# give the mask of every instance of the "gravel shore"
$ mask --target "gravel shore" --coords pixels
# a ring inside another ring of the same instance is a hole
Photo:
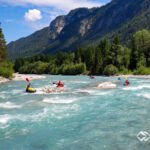
[[[137,78],[150,79],[150,75],[120,75],[115,77],[123,77],[127,76],[129,78]]]
[[[12,79],[8,79],[6,78],[0,77],[0,83],[6,83],[12,81],[21,81],[27,79],[25,78],[29,78],[31,80],[42,79],[47,78],[41,75],[29,74],[24,74],[14,73]],[[120,75],[118,76],[114,76],[117,77],[123,77],[127,76],[129,78],[137,78],[150,79],[150,75]]]
[[[30,74],[24,74],[14,73],[12,79],[8,79],[1,77],[0,78],[0,83],[6,83],[12,81],[22,81],[26,79],[27,78],[31,79],[29,80],[43,79],[47,77],[45,77],[40,75]]]

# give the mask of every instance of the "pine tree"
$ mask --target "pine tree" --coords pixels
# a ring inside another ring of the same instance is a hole
[[[100,41],[97,47],[101,52],[103,65],[103,69],[105,68],[107,61],[106,63],[107,59],[105,58],[107,58],[109,51],[110,48],[109,43],[107,39],[104,39],[100,40]]]
[[[81,49],[79,48],[78,47],[75,53],[75,63],[81,63]]]
[[[132,37],[131,42],[131,50],[132,48],[130,59],[130,69],[132,70],[136,69],[138,60],[138,55],[137,46],[135,42],[134,37]]]
[[[87,69],[91,72],[94,70],[92,69],[94,64],[95,51],[94,47],[90,46],[86,47],[84,49],[84,59]]]
[[[8,54],[7,49],[6,42],[4,38],[4,36],[2,32],[1,23],[0,24],[0,62],[5,61],[7,57]]]
[[[96,49],[95,56],[95,68],[94,72],[97,74],[102,74],[103,64],[102,58],[102,54],[101,50],[97,47]]]
[[[107,60],[107,61],[108,66],[110,64],[114,64],[112,65],[117,66],[118,65],[117,62],[117,58],[118,52],[120,49],[121,43],[120,42],[120,38],[118,34],[116,34],[112,42],[109,52]]]

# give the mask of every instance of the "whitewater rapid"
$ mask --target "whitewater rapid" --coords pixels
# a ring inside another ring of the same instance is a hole
[[[51,149],[58,150],[64,150],[68,149],[79,150],[92,150],[90,149],[99,150],[99,149],[106,150],[112,150],[112,146],[116,150],[124,149],[129,150],[134,149],[141,150],[140,144],[136,136],[141,130],[145,130],[149,133],[149,121],[150,115],[149,111],[150,105],[150,79],[143,79],[129,78],[130,86],[128,87],[123,86],[125,79],[119,80],[115,77],[95,77],[95,79],[91,79],[87,76],[54,76],[44,75],[44,78],[32,81],[32,86],[39,92],[31,94],[25,92],[26,81],[15,81],[3,84],[0,85],[0,150],[47,150]],[[46,87],[56,88],[52,83],[58,81],[61,80],[65,85],[66,92],[55,92],[47,93],[40,91]],[[144,150],[150,146],[146,142]]]

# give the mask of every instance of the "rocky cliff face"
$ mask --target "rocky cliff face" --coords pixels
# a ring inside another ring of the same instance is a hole
[[[70,11],[70,12],[66,17],[66,21],[69,23],[73,23],[71,22],[77,21],[84,18],[85,17],[89,15],[90,15],[91,11],[90,13],[90,9],[86,8],[80,8]]]
[[[51,22],[50,26],[41,30],[36,32],[29,36],[8,44],[8,49],[9,53],[12,57],[12,58],[28,56],[35,55],[42,53],[48,54],[51,53],[55,53],[58,51],[71,51],[75,50],[75,48],[79,46],[83,46],[96,43],[100,38],[107,37],[111,39],[114,32],[118,32],[122,35],[122,39],[127,41],[130,35],[134,32],[142,28],[150,28],[149,22],[150,18],[149,14],[150,12],[150,0],[112,0],[110,3],[100,8],[86,9],[88,8],[81,8],[70,11],[69,15],[63,16],[58,16],[55,20]],[[135,24],[132,26],[128,25],[130,24]],[[142,16],[142,20],[140,17],[137,16]],[[136,25],[140,24],[140,26]]]
[[[85,19],[81,21],[79,29],[79,33],[80,33],[82,37],[84,36],[86,32],[89,32],[87,31],[91,28],[92,24],[92,19]]]
[[[68,15],[64,16],[58,16],[55,20],[51,22],[50,27],[50,29],[51,33],[50,38],[54,40],[61,32],[66,25],[72,24],[72,23],[77,21],[89,15],[90,13],[89,9],[85,8],[79,8],[81,9],[76,9],[71,11]],[[90,24],[91,24],[89,20],[87,19],[81,21],[81,26],[79,30],[79,33],[82,35],[84,35],[86,31],[90,28]],[[64,35],[64,32],[63,33]]]
[[[52,21],[49,28],[50,28],[50,38],[53,40],[58,36],[66,24],[66,16],[59,16],[53,21]]]

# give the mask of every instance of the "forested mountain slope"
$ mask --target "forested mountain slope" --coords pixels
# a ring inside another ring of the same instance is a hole
[[[79,8],[71,11],[68,15],[64,16],[58,16],[55,20],[51,22],[50,26],[38,31],[31,35],[25,38],[20,39],[14,42],[8,43],[8,51],[12,59],[13,58],[22,57],[40,54],[41,53],[49,54],[51,53],[55,53],[59,51],[75,51],[76,47],[89,45],[90,44],[94,45],[98,42],[100,38],[108,37],[111,40],[115,32],[117,32],[121,35],[121,39],[123,43],[127,43],[128,39],[130,38],[131,34],[141,29],[146,28],[150,28],[150,0],[112,0],[111,2],[104,6],[100,8],[86,9],[88,8]]]

